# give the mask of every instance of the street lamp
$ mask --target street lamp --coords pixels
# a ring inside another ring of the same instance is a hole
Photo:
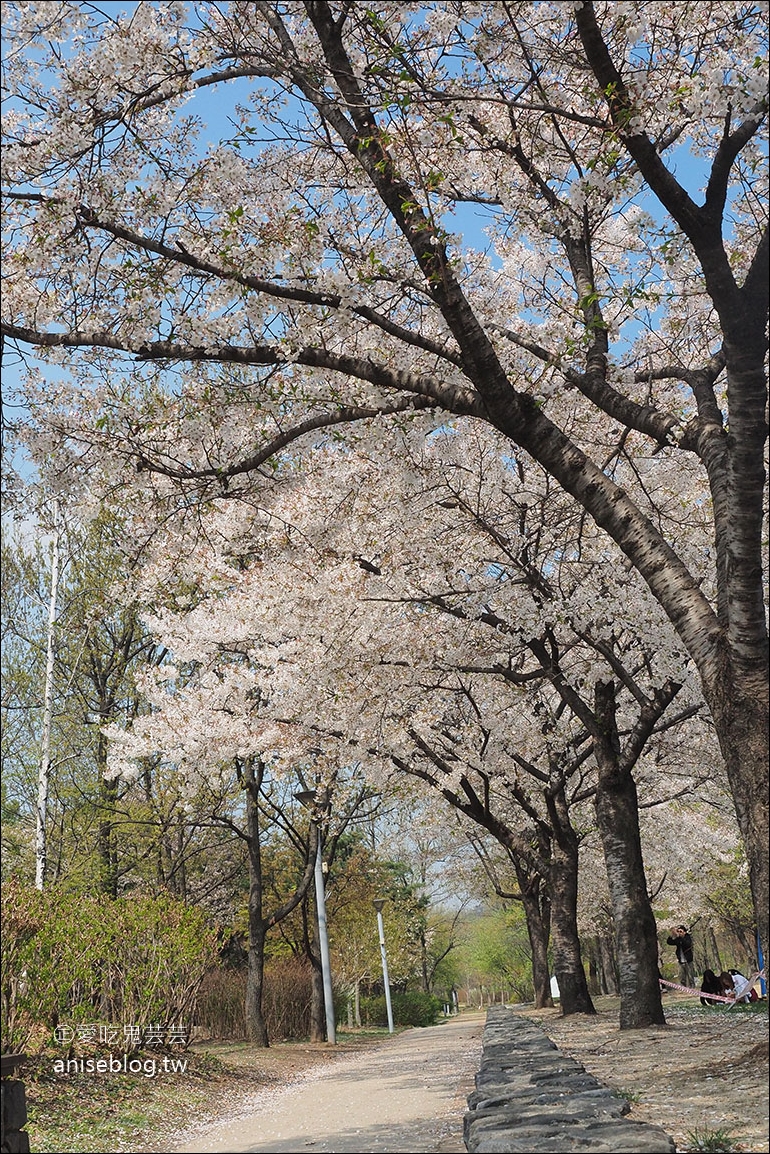
[[[381,955],[383,979],[386,1004],[389,1033],[393,1034],[394,1028],[388,972],[382,913],[385,899],[374,899],[373,905],[377,913],[379,940]]]
[[[314,876],[319,943],[320,948],[327,1036],[327,1041],[331,1044],[336,1044],[336,1033],[326,913],[322,850],[322,841],[321,828],[316,815],[318,799],[317,792],[313,790],[307,790],[294,793],[294,798],[310,810],[311,825],[315,825],[317,832],[317,847]]]

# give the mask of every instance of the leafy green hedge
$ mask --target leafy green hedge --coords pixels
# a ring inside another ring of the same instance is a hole
[[[443,1006],[440,1000],[433,995],[415,991],[416,992],[392,993],[391,1000],[394,1024],[404,1026],[428,1026],[436,1024],[442,1015]],[[387,1026],[387,1008],[384,996],[361,999],[361,1012],[363,1021],[368,1025]]]
[[[191,1028],[198,989],[206,971],[216,960],[215,938],[201,911],[187,906],[168,895],[149,896],[136,893],[112,900],[105,896],[87,896],[53,888],[42,892],[13,880],[3,885],[0,945],[2,961],[2,1031],[5,1050],[24,1049],[33,1037],[49,1041],[58,1025],[63,1041],[71,1035],[88,1040],[86,1025],[105,1026],[104,1036],[91,1039],[128,1049],[137,1044],[137,1029],[143,1038],[151,1025],[167,1034],[171,1027]]]

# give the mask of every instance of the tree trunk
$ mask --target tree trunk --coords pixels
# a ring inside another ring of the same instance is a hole
[[[100,890],[111,898],[116,900],[118,893],[118,864],[117,847],[115,843],[113,818],[118,786],[117,780],[105,780],[100,764],[99,786],[101,814],[98,830],[98,850],[100,865]]]
[[[619,742],[616,724],[615,686],[613,682],[599,682],[596,686],[596,715],[604,734],[604,740],[594,743],[599,775],[595,806],[606,866],[614,926],[620,984],[620,1029],[626,1029],[665,1024],[659,982],[657,929],[648,894],[639,829],[637,792],[632,772],[622,770],[619,764]]]
[[[709,925],[703,930],[704,954],[704,968],[712,968],[718,975],[724,968],[720,955],[719,948],[713,928]]]
[[[583,948],[585,949],[588,961],[588,978],[589,992],[593,995],[598,995],[604,992],[601,985],[600,978],[600,962],[598,942],[596,936],[583,937]]]
[[[245,1020],[248,1039],[251,1043],[264,1048],[269,1048],[268,1030],[263,1011],[264,971],[264,949],[266,934],[263,922],[259,918],[253,925],[250,917],[249,927],[248,966],[245,1002]]]
[[[614,932],[609,931],[598,939],[601,981],[601,992],[607,995],[618,996],[620,992],[617,959],[614,948]]]
[[[310,1022],[310,1042],[324,1042],[326,1038],[326,1025],[323,978],[320,958],[311,957],[311,999]]]
[[[319,946],[319,931],[316,905],[307,898],[303,904],[303,941],[304,951],[310,966],[311,981],[310,1028],[310,1042],[324,1042],[326,1038],[326,1021],[322,964]],[[312,935],[310,928],[312,924]]]
[[[37,889],[42,890],[45,883],[48,851],[46,826],[49,789],[51,729],[53,714],[53,681],[55,658],[55,634],[59,577],[60,513],[58,502],[54,502],[54,533],[52,547],[51,585],[48,609],[47,650],[45,673],[43,718],[36,812],[35,856],[36,860],[35,883]]]
[[[429,972],[428,955],[428,948],[425,931],[421,929],[419,938],[420,942],[421,968],[421,987],[424,993],[431,994],[431,984]]]
[[[173,888],[175,893],[182,901],[188,902],[185,851],[185,828],[183,822],[179,821],[176,826],[176,855],[178,864],[173,876]]]
[[[770,835],[768,824],[768,706],[764,691],[752,696],[740,692],[728,679],[721,680],[716,693],[707,696],[723,756],[747,859],[756,922],[765,958],[768,954],[768,906],[770,899],[768,884],[768,847]]]
[[[551,905],[551,932],[555,971],[558,984],[562,1016],[577,1013],[595,1014],[582,961],[577,923],[578,871],[578,840],[570,820],[563,787],[555,794],[546,798],[553,833],[549,885]]]
[[[261,861],[259,798],[266,768],[257,758],[243,760],[235,759],[246,798],[246,840],[249,863],[249,884],[248,923],[249,927],[248,970],[245,1009],[246,1032],[249,1040],[258,1046],[269,1047],[268,1031],[263,1009],[264,975],[264,955],[266,936],[271,928],[290,914],[305,898],[313,876],[314,862],[318,843],[315,824],[311,823],[311,834],[303,876],[293,895],[278,908],[266,915],[264,909],[264,891]],[[311,963],[315,965],[312,954],[307,950]]]
[[[263,915],[263,884],[261,866],[261,853],[258,796],[263,771],[261,765],[255,774],[253,760],[245,764],[244,777],[247,817],[247,841],[249,865],[248,925],[249,931],[247,984],[244,1010],[247,1036],[252,1043],[265,1048],[269,1046],[268,1033],[263,1011],[264,969],[264,950],[267,928]]]
[[[548,960],[548,946],[550,926],[550,911],[546,900],[541,901],[542,878],[536,877],[529,877],[516,865],[517,878],[521,894],[532,958],[532,970],[535,1004],[535,1009],[553,1007],[553,999],[551,993]]]

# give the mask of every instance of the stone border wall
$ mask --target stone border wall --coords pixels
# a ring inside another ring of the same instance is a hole
[[[0,1137],[0,1151],[4,1154],[28,1154],[30,1148],[28,1134],[24,1130],[27,1120],[25,1089],[23,1082],[3,1077],[0,1083],[0,1111],[2,1118],[2,1133]]]
[[[580,1063],[562,1054],[538,1025],[502,1006],[489,1009],[482,1041],[483,1052],[475,1090],[468,1098],[468,1110],[464,1119],[464,1140],[470,1154],[538,1154],[582,1151],[601,1154],[671,1154],[677,1149],[672,1139],[659,1127],[625,1119],[630,1104],[588,1074]]]

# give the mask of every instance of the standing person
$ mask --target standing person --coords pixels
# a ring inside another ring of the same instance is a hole
[[[667,944],[675,946],[681,984],[689,988],[694,986],[693,944],[691,935],[683,924],[673,929],[667,940]]]

